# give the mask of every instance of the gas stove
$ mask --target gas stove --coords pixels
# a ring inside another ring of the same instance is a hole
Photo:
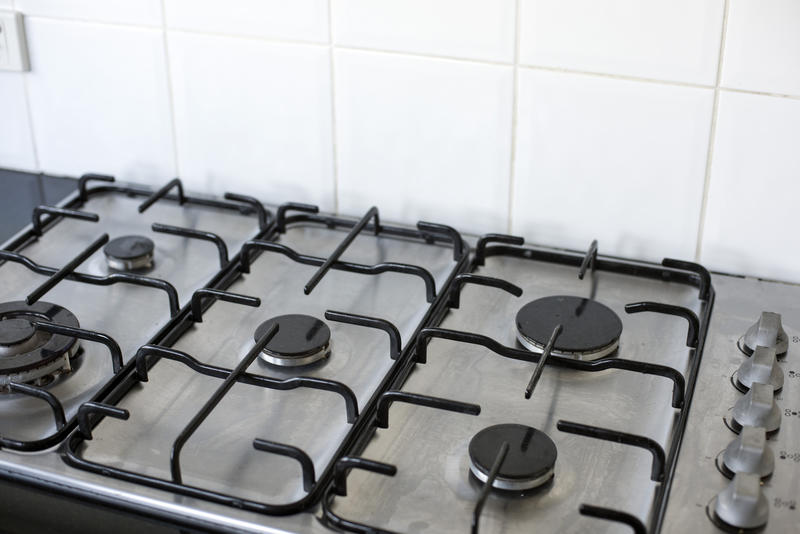
[[[708,272],[699,264],[670,258],[654,263],[603,255],[597,241],[581,252],[536,246],[510,235],[464,236],[449,226],[422,221],[413,227],[385,223],[373,207],[358,220],[320,213],[316,206],[294,203],[265,206],[252,197],[228,192],[222,199],[186,193],[177,178],[155,191],[100,175],[85,175],[64,203],[35,208],[31,223],[3,246],[0,269],[0,477],[13,488],[37,488],[53,499],[68,497],[189,531],[317,533],[333,532],[788,532],[797,525],[796,499],[800,488],[800,366],[800,286]],[[79,527],[83,532],[104,529],[86,512]],[[16,507],[12,526],[37,512]]]

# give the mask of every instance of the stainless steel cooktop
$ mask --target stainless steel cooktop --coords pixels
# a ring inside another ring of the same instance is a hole
[[[34,223],[5,244],[0,271],[0,364],[0,476],[13,485],[30,486],[190,529],[237,532],[636,532],[786,532],[795,527],[800,465],[796,351],[800,340],[800,286],[708,273],[699,265],[674,259],[655,264],[605,256],[595,241],[585,253],[531,246],[519,238],[494,234],[466,240],[448,226],[422,222],[413,228],[384,223],[375,207],[358,220],[321,214],[312,205],[290,204],[266,208],[250,197],[231,194],[222,199],[186,194],[177,179],[155,192],[90,174],[62,205],[37,210]],[[68,321],[51,310],[69,310],[79,325]],[[40,348],[68,346],[60,354]]]

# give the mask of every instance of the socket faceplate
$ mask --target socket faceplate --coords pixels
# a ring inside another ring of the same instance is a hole
[[[13,71],[25,71],[29,70],[29,64],[23,22],[23,18],[20,13],[11,11],[0,11],[0,70]]]

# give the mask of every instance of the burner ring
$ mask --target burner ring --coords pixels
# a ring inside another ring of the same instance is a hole
[[[147,237],[136,235],[129,235],[115,238],[108,242],[103,249],[109,267],[113,269],[125,271],[150,268],[153,264],[153,259],[155,246],[153,241]]]
[[[322,321],[312,316],[299,314],[289,314],[272,318],[259,325],[255,331],[254,338],[257,342],[276,322],[279,326],[279,330],[262,351],[261,358],[271,364],[283,367],[297,367],[311,364],[329,356],[331,347],[331,333],[329,327]]]
[[[622,330],[622,322],[615,312],[606,306],[594,300],[572,296],[549,296],[532,301],[522,307],[517,314],[515,325],[517,339],[524,347],[534,352],[542,352],[556,325],[563,324],[563,330],[553,348],[552,354],[583,360],[596,360],[612,353],[619,347],[619,340]]]
[[[477,433],[471,440],[469,446],[470,471],[478,480],[485,482],[503,442],[509,442],[509,451],[493,484],[493,488],[504,490],[521,491],[533,489],[543,485],[554,476],[554,469],[557,457],[557,449],[552,439],[543,432],[534,428],[519,424],[501,424],[488,427]]]
[[[41,320],[78,328],[79,323],[76,317],[68,310],[55,304],[40,301],[28,306],[24,301],[0,303],[0,381],[5,382],[12,380],[28,381],[39,377],[52,371],[52,363],[60,368],[66,367],[61,360],[75,356],[79,345],[77,338],[59,334],[51,334],[35,330],[30,322]]]

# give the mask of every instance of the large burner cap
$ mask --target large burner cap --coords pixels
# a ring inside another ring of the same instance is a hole
[[[0,386],[11,381],[20,382],[44,382],[48,378],[70,369],[69,361],[77,352],[79,345],[76,338],[59,334],[52,334],[34,329],[32,322],[41,320],[78,328],[79,324],[77,318],[68,310],[58,305],[40,301],[28,306],[24,301],[0,303]]]
[[[276,322],[279,326],[279,330],[262,351],[261,358],[275,365],[289,367],[307,365],[326,357],[330,354],[330,329],[324,322],[312,316],[297,314],[291,314],[271,318],[257,327],[254,337],[257,342]]]
[[[484,428],[472,438],[469,445],[470,470],[482,483],[486,481],[503,442],[509,442],[509,450],[492,487],[505,490],[521,491],[536,488],[548,482],[553,476],[557,453],[555,443],[544,433],[534,428],[519,424],[500,424]]]
[[[618,346],[622,328],[622,322],[615,312],[606,306],[593,300],[572,296],[551,296],[535,300],[523,306],[517,314],[516,321],[517,338],[523,346],[535,352],[541,352],[548,341],[556,325],[563,324],[563,329],[554,346],[552,354],[586,360],[594,360],[612,353]]]
[[[7,347],[20,344],[30,339],[35,333],[35,329],[28,320],[21,318],[10,318],[0,322],[0,345]]]
[[[108,242],[103,249],[105,255],[109,266],[114,269],[119,270],[134,270],[152,267],[153,259],[154,245],[153,241],[146,237],[135,235],[116,237]]]

